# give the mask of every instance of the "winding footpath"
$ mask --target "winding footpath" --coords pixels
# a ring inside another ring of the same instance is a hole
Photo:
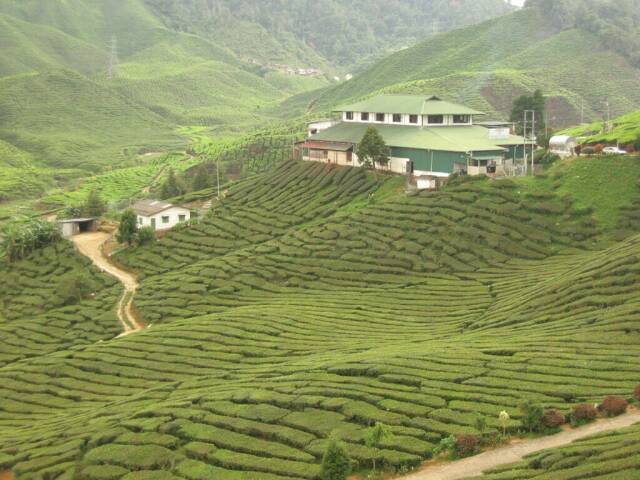
[[[420,471],[400,478],[402,480],[457,480],[466,479],[477,476],[488,470],[520,461],[527,456],[544,450],[566,446],[575,441],[596,434],[616,430],[633,425],[640,422],[640,411],[634,410],[618,417],[600,420],[594,423],[581,427],[563,431],[557,434],[511,444],[494,450],[487,451],[478,455],[456,461],[445,463],[427,462]]]
[[[105,255],[103,249],[104,244],[111,238],[110,234],[102,232],[92,232],[74,236],[72,239],[79,252],[90,259],[100,270],[118,279],[124,285],[124,291],[118,302],[117,316],[123,327],[123,333],[119,336],[125,336],[143,329],[144,327],[137,322],[133,311],[133,298],[138,287],[137,280],[135,276],[119,268],[110,261]]]

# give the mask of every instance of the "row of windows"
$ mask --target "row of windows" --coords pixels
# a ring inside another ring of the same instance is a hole
[[[161,222],[162,224],[166,224],[170,223],[170,216],[162,216],[161,218]],[[178,216],[178,222],[182,222],[186,221],[186,215],[182,214]],[[140,217],[138,218],[138,222],[141,226],[143,223],[143,219],[144,218]],[[152,219],[152,222],[156,220]]]
[[[444,115],[427,115],[427,124],[434,125],[444,124]],[[470,115],[453,115],[453,124],[466,124],[470,123],[471,119]],[[369,121],[373,114],[366,112],[362,112],[360,115],[360,121]],[[385,113],[375,113],[375,122],[385,122]],[[402,123],[402,114],[392,114],[392,123]],[[418,125],[419,121],[419,116],[413,114],[409,116],[409,123]],[[355,112],[346,112],[346,120],[355,120]]]

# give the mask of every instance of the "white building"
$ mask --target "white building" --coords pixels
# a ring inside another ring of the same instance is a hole
[[[568,157],[575,155],[575,152],[578,144],[576,138],[574,137],[563,135],[558,136],[551,137],[549,144],[549,148],[551,152],[556,154],[563,158]]]
[[[167,230],[172,228],[180,223],[187,221],[191,219],[191,213],[189,209],[173,205],[159,200],[148,199],[136,202],[132,208],[137,216],[138,227],[142,227],[151,226],[155,231]]]

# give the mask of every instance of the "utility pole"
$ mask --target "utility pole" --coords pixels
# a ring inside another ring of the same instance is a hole
[[[107,75],[108,79],[113,79],[117,74],[118,67],[119,63],[117,45],[117,40],[116,35],[112,36],[111,44],[109,61]]]
[[[216,166],[217,186],[217,197],[219,201],[221,199],[220,192],[220,185],[219,166],[219,161],[220,155],[218,155],[216,159]]]
[[[536,132],[535,128],[536,122],[536,114],[535,110],[524,110],[524,126],[523,130],[524,144],[524,152],[525,150],[524,158],[525,176],[528,172],[529,166],[527,160],[527,140],[530,140],[531,152],[531,174],[534,175],[534,162],[535,144]]]

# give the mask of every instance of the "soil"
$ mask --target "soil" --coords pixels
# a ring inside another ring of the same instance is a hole
[[[124,330],[121,336],[131,334],[144,328],[136,319],[133,307],[133,298],[138,287],[137,280],[135,276],[112,263],[109,258],[105,255],[103,247],[111,238],[111,234],[103,232],[93,232],[75,236],[72,240],[76,246],[79,252],[87,257],[102,271],[118,279],[123,285],[125,290],[119,300],[117,313]]]

